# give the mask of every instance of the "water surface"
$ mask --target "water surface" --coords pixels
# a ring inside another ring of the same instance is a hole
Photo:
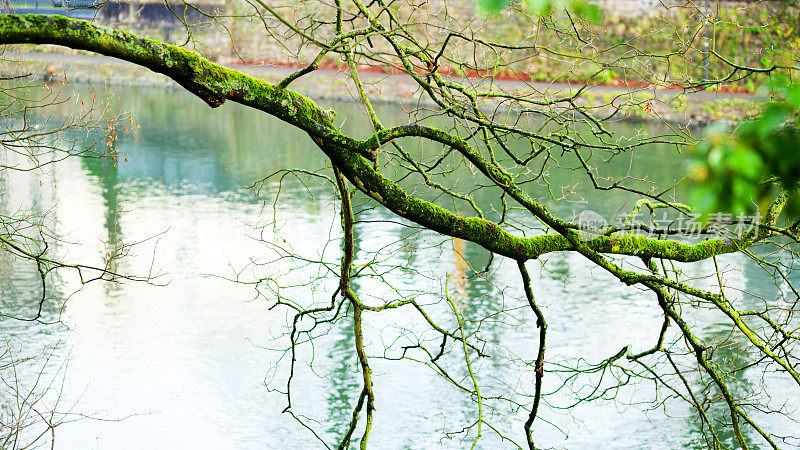
[[[117,109],[123,105],[141,127],[135,134],[120,135],[118,160],[73,159],[34,173],[2,173],[3,214],[25,209],[41,212],[64,241],[53,250],[74,260],[103,264],[109,251],[137,242],[113,267],[121,273],[163,274],[152,282],[92,283],[80,289],[74,277],[65,277],[54,286],[64,302],[47,302],[42,324],[2,318],[3,337],[23,355],[45,351],[52,359],[27,367],[20,378],[30,386],[40,368],[53,387],[46,404],[67,422],[56,428],[56,449],[218,448],[321,448],[312,434],[286,413],[284,396],[287,356],[275,349],[286,348],[287,310],[273,307],[278,293],[289,302],[326,302],[336,285],[335,274],[307,261],[339,261],[339,210],[330,184],[302,174],[271,178],[255,191],[245,187],[281,169],[298,168],[330,178],[324,158],[306,135],[262,114],[231,104],[212,111],[202,102],[178,91],[115,88]],[[533,368],[514,366],[508,357],[534,360],[538,333],[524,301],[515,264],[498,260],[486,275],[474,274],[488,262],[488,254],[479,247],[410,227],[385,210],[359,198],[358,265],[375,258],[380,264],[353,280],[364,301],[377,304],[409,294],[426,303],[440,301],[445,275],[466,319],[480,321],[481,334],[498,350],[493,357],[473,361],[488,394],[533,391]],[[596,364],[628,345],[638,351],[654,344],[662,313],[650,294],[622,285],[575,254],[564,253],[529,263],[536,295],[550,322],[548,358],[556,362]],[[473,435],[453,434],[476,419],[476,406],[429,368],[411,361],[394,361],[411,341],[408,330],[421,332],[425,327],[411,310],[367,316],[366,334],[375,376],[377,407],[371,443],[375,448],[465,448]],[[561,410],[575,400],[565,392],[549,396],[536,430],[538,443],[559,448],[668,448],[701,446],[699,428],[688,407],[666,399],[663,407],[633,406],[653,397],[652,385],[634,384],[608,395],[621,401],[601,400]],[[294,407],[329,444],[340,437],[360,388],[351,325],[345,320],[328,327],[313,348],[304,347],[294,382]],[[2,304],[4,313],[26,318],[35,312],[40,290],[35,269],[3,257]],[[633,164],[663,186],[682,176],[686,163],[670,148],[653,146],[631,160],[613,160],[623,174]],[[734,254],[720,259],[729,284],[772,299],[781,293],[750,259]],[[591,208],[610,218],[633,200],[622,194],[598,195],[584,188],[581,202],[548,200],[560,215]],[[526,411],[505,409],[487,413],[494,425],[520,441]],[[333,104],[348,131],[364,137],[369,129],[356,104]],[[703,338],[725,337],[730,328],[716,315],[703,313],[691,316]],[[743,343],[732,343],[720,360],[730,364],[750,357]],[[776,376],[766,378],[791,405],[800,408],[786,381]],[[386,125],[408,120],[402,108],[380,106]],[[783,434],[800,434],[800,425],[776,418],[766,422]],[[457,351],[441,363],[463,378],[467,375]],[[511,448],[485,429],[480,448]],[[745,370],[732,386],[757,386],[762,378]],[[574,185],[569,172],[556,172],[550,180],[558,189]],[[647,125],[618,124],[616,133],[634,135]],[[690,274],[708,275],[709,265],[686,266]],[[438,320],[453,320],[446,310],[432,306]],[[480,193],[477,201],[485,206],[498,200]],[[284,258],[287,250],[303,256],[306,262]],[[557,388],[556,377],[547,377],[546,392]],[[532,193],[546,199],[541,187],[531,186]],[[233,282],[267,280],[258,286]]]

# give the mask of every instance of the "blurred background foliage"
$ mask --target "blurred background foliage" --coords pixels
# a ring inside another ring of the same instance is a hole
[[[690,202],[701,212],[721,211],[735,213],[753,213],[757,210],[763,213],[774,198],[782,191],[786,192],[787,198],[785,213],[789,218],[800,218],[800,196],[797,191],[800,180],[800,84],[785,77],[776,76],[770,85],[763,87],[770,94],[771,100],[765,102],[759,115],[734,127],[714,123],[706,129],[706,138],[698,144],[690,173],[691,182],[697,183],[690,197]]]
[[[595,4],[591,4],[585,1],[581,0],[521,0],[520,4],[522,7],[535,14],[544,15],[550,14],[554,8],[558,8],[567,10],[576,14],[580,17],[596,24],[600,23],[602,19],[602,14],[600,8]],[[507,6],[512,1],[506,0],[478,0],[478,7],[485,13],[490,13],[498,11]]]
[[[770,99],[761,105],[755,118],[737,124],[713,123],[706,128],[705,135],[696,147],[688,179],[692,186],[689,200],[697,212],[707,214],[719,212],[738,214],[762,213],[781,192],[786,192],[787,203],[783,213],[790,219],[800,218],[800,197],[798,190],[800,179],[800,82],[785,74],[797,72],[797,50],[800,45],[798,34],[798,9],[787,5],[784,9],[771,6],[758,10],[756,16],[747,18],[748,10],[716,8],[696,15],[683,17],[680,11],[675,12],[671,20],[676,34],[711,34],[710,50],[718,52],[718,56],[706,55],[701,50],[690,62],[689,53],[681,55],[686,60],[683,65],[669,58],[668,67],[684,67],[684,73],[670,73],[673,79],[685,83],[700,83],[700,89],[716,89],[721,81],[734,81],[752,91],[758,89],[760,94]],[[561,12],[574,15],[594,25],[602,24],[606,19],[597,5],[580,0],[475,0],[483,14],[492,15],[514,7],[545,18]],[[599,77],[640,80],[646,71],[626,70],[609,65],[607,70],[594,72],[593,79],[603,82]],[[668,33],[651,34],[640,30],[642,35],[650,36],[649,46],[657,48],[662,38],[672,44],[684,41]],[[623,25],[621,37],[640,32],[634,23],[627,24],[624,18],[614,18]],[[767,53],[741,51],[751,47],[772,49]],[[705,82],[699,71],[704,69],[709,77]],[[742,65],[732,69],[725,60]],[[716,43],[740,43],[718,47]],[[747,71],[746,67],[756,67],[757,71]],[[590,37],[592,31],[584,29]],[[598,43],[604,39],[597,35]]]

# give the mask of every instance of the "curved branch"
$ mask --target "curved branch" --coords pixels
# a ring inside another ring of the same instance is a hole
[[[332,124],[333,114],[322,109],[306,96],[212,62],[191,51],[123,31],[96,25],[86,21],[59,16],[30,15],[0,15],[0,44],[53,44],[90,51],[131,62],[167,76],[214,108],[228,100],[258,109],[307,132],[322,150],[356,187],[396,214],[439,233],[471,241],[495,253],[518,260],[532,259],[551,252],[577,250],[574,240],[561,234],[549,234],[530,237],[521,237],[511,234],[492,221],[476,217],[461,217],[444,208],[410,195],[371,166],[376,150],[383,144],[402,137],[413,136],[435,141],[459,149],[464,156],[479,163],[482,157],[463,140],[441,130],[417,125],[408,125],[380,131],[367,140],[359,141],[343,134]],[[661,258],[684,262],[700,261],[716,255],[740,251],[750,245],[754,240],[710,240],[692,245],[628,234],[617,234],[610,236],[600,236],[582,244],[584,251]],[[572,234],[566,223],[552,216],[543,208],[534,212],[536,216],[561,233]],[[484,174],[502,187],[513,182],[507,174],[497,168]],[[530,200],[515,186],[511,195],[519,201]]]

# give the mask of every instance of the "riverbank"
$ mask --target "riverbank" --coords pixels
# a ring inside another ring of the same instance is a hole
[[[721,121],[734,122],[743,120],[757,113],[759,98],[753,94],[709,91],[687,92],[675,89],[659,89],[651,87],[596,85],[587,89],[577,103],[588,108],[598,117],[613,115],[614,120],[645,120],[664,121],[684,125],[693,125]],[[29,75],[38,78],[46,78],[68,83],[82,83],[127,86],[143,86],[169,89],[180,88],[177,84],[165,76],[126,62],[98,55],[31,52],[7,53],[0,62],[0,74]],[[419,87],[411,77],[403,74],[366,70],[361,74],[365,89],[373,102],[388,102],[411,108],[420,106],[433,107],[437,106],[421,94]],[[293,81],[290,88],[316,100],[358,101],[357,92],[347,72],[334,68],[323,68]],[[554,97],[567,95],[581,86],[517,80],[494,80],[482,77],[453,78],[459,82],[477,87],[488,84],[523,97]],[[241,64],[225,64],[271,83],[276,83],[297,69],[285,65],[260,63],[255,65]],[[498,101],[487,101],[484,106],[491,109],[502,105]]]

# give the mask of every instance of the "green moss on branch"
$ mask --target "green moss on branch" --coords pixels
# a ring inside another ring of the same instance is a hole
[[[214,108],[229,100],[263,111],[307,132],[333,162],[355,186],[398,215],[440,233],[474,242],[495,253],[518,260],[533,259],[550,252],[575,250],[662,258],[687,262],[702,260],[718,254],[739,251],[741,243],[713,240],[693,245],[629,235],[602,236],[585,243],[575,240],[574,231],[569,230],[564,222],[554,217],[516,188],[507,174],[489,165],[463,140],[441,130],[417,125],[408,125],[380,131],[375,137],[360,142],[343,134],[332,124],[332,115],[305,96],[212,62],[188,50],[123,31],[96,25],[86,21],[58,16],[26,15],[1,15],[0,20],[0,44],[53,44],[90,51],[131,62],[169,77]],[[490,179],[510,190],[511,194],[548,225],[570,236],[551,234],[525,238],[513,235],[491,221],[474,217],[461,217],[439,206],[412,196],[374,169],[368,160],[380,145],[403,136],[417,136],[458,148],[462,154],[482,168]],[[575,242],[586,247],[576,249]]]

